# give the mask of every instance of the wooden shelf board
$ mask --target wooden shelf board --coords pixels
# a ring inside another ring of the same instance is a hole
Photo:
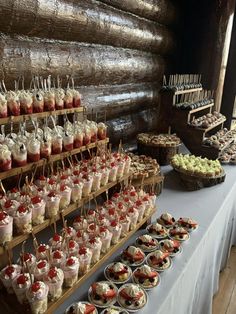
[[[206,128],[195,127],[189,124],[189,127],[195,130],[203,133],[204,134],[208,132],[213,129],[222,124],[226,121],[226,118],[223,119],[217,123],[205,129]]]
[[[202,91],[202,88],[194,88],[196,89],[192,89],[179,91],[174,92],[174,95],[179,95],[184,94],[191,93],[199,91]]]
[[[91,200],[105,192],[107,190],[122,182],[127,180],[130,176],[130,174],[126,175],[120,179],[116,180],[115,182],[111,182],[97,191],[93,193],[88,197],[82,198],[79,202],[71,204],[64,210],[60,212],[64,216],[65,216],[73,212],[81,207],[87,203]],[[55,221],[57,221],[61,219],[61,215],[59,214],[54,218],[56,219],[47,219],[41,224],[33,227],[33,233],[36,234],[49,226]],[[8,248],[11,249],[18,245],[29,238],[30,238],[31,234],[31,233],[27,234],[15,236],[11,241],[8,242]],[[4,253],[5,252],[4,248],[0,246],[0,255]]]
[[[80,107],[76,108],[66,109],[51,111],[39,113],[28,114],[16,116],[11,116],[4,118],[0,118],[0,125],[11,123],[11,122],[16,123],[32,119],[33,118],[43,118],[48,117],[52,115],[55,116],[60,115],[73,113],[78,112],[76,113],[83,112],[85,109],[85,107]]]
[[[106,144],[109,142],[109,138],[108,138],[104,140],[100,140],[94,143],[88,144],[90,145],[82,146],[81,148],[73,149],[72,151],[64,152],[60,154],[55,155],[51,155],[49,159],[48,160],[44,159],[42,159],[37,162],[29,163],[22,167],[13,168],[10,170],[3,172],[0,173],[0,180],[1,180],[14,176],[18,175],[22,173],[33,169],[33,168],[42,166],[45,162],[54,162],[79,153],[96,147],[97,146]]]
[[[118,244],[114,245],[112,245],[108,252],[102,256],[98,262],[92,266],[88,272],[84,275],[80,277],[78,281],[71,288],[67,288],[63,289],[63,293],[62,295],[57,301],[53,302],[49,302],[48,306],[48,310],[44,313],[47,314],[53,314],[58,307],[72,294],[93,274],[98,270],[109,257],[125,244],[130,237],[138,230],[151,218],[155,211],[155,208],[150,214],[148,217],[144,218],[141,222],[137,224],[136,228],[128,233],[127,236],[121,239]]]
[[[210,108],[214,106],[214,103],[212,103],[207,105],[194,109],[193,109],[187,112],[190,114],[200,111]]]

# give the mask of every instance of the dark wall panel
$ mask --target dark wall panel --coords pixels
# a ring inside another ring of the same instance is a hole
[[[2,32],[21,34],[31,36],[63,40],[82,42],[95,43],[135,49],[146,50],[162,54],[170,52],[173,47],[173,35],[166,27],[119,10],[98,1],[90,0],[73,0],[69,1],[55,0],[48,1],[42,0],[26,0],[22,1],[14,0],[2,0],[0,6],[0,24]]]

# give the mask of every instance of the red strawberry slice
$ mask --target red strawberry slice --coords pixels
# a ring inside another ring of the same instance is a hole
[[[51,178],[52,179],[49,179],[48,183],[51,185],[53,185],[57,182],[55,180]]]
[[[17,284],[20,285],[24,285],[28,280],[27,276],[26,276],[23,274],[21,274],[17,279]]]
[[[76,179],[72,182],[75,184],[79,184],[80,182],[80,180],[78,179]]]
[[[86,306],[85,313],[83,314],[90,314],[94,312],[96,308],[95,307],[93,304],[86,304]]]
[[[134,272],[135,277],[144,278],[148,278],[146,279],[150,278],[154,278],[157,277],[157,272],[152,271],[149,275],[142,273],[139,269]]]
[[[171,231],[170,229],[170,234],[173,235],[186,235],[187,233],[187,231],[186,230],[182,230],[180,231],[176,229],[172,229]]]
[[[15,268],[12,266],[8,266],[5,270],[5,274],[9,276],[10,278],[11,276],[14,272]]]
[[[110,226],[115,227],[119,224],[114,220],[110,223]]]
[[[132,297],[126,293],[125,288],[121,290],[120,293],[120,294],[124,299],[132,301],[133,300],[138,300],[143,296],[143,292],[141,291],[134,297]]]
[[[38,282],[36,282],[32,284],[31,288],[32,292],[37,292],[40,288],[40,283]]]
[[[67,175],[63,175],[59,178],[62,180],[64,180],[68,179],[68,176]]]
[[[114,274],[121,275],[128,273],[128,269],[123,268],[123,269],[117,272],[114,271],[112,267],[110,269],[109,267],[109,272]]]
[[[69,242],[69,247],[70,249],[74,249],[76,245],[76,242],[72,240]]]
[[[144,259],[144,253],[143,255],[142,251],[138,251],[135,255],[131,255],[127,250],[123,252],[125,253],[124,254],[129,258],[134,260],[135,261],[139,261]]]
[[[100,233],[108,231],[107,230],[107,228],[103,226],[101,226],[99,230],[100,232]]]
[[[11,193],[15,193],[19,192],[19,189],[16,187],[15,187],[11,189]]]
[[[72,258],[67,259],[67,263],[66,261],[67,266],[71,266],[75,264],[75,260]]]
[[[61,185],[60,188],[61,193],[62,192],[66,190],[66,185]]]
[[[76,176],[79,176],[80,172],[79,170],[76,170],[72,173]]]
[[[46,266],[46,261],[42,260],[44,261],[41,261],[37,264],[37,268],[40,269],[47,267]]]
[[[48,277],[52,279],[56,277],[57,275],[57,269],[56,271],[55,267],[53,267],[49,270],[48,275]]]
[[[5,203],[4,207],[6,208],[10,208],[13,204],[13,201],[11,200],[7,200]]]
[[[80,238],[82,237],[82,234],[80,230],[79,230],[76,235],[79,239]]]
[[[41,253],[45,252],[46,250],[46,245],[43,244],[38,247],[38,252]]]
[[[85,255],[87,252],[87,248],[85,247],[80,247],[79,251],[79,255]]]
[[[55,191],[51,191],[48,195],[50,197],[55,197],[56,195]]]
[[[37,196],[35,196],[31,198],[32,205],[33,204],[37,204],[41,202],[41,197]]]
[[[20,205],[17,210],[19,213],[26,213],[27,211],[27,209],[24,205]]]
[[[130,196],[136,196],[138,194],[134,191],[131,191],[130,194]]]
[[[53,239],[53,241],[57,242],[61,240],[61,238],[59,234],[54,234]]]
[[[115,215],[115,208],[111,208],[108,210],[108,214],[112,216]]]
[[[61,259],[62,257],[62,256],[61,252],[57,250],[57,252],[56,250],[53,254],[53,258],[56,259]]]
[[[0,214],[0,221],[4,220],[7,216],[8,216],[6,212],[1,211]]]
[[[141,206],[142,205],[142,201],[141,200],[137,200],[135,204],[137,205],[135,206]]]

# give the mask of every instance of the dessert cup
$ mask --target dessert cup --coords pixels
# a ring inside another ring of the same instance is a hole
[[[72,90],[68,88],[68,90],[67,88],[65,92],[64,103],[64,107],[68,109],[73,108],[73,92]]]
[[[75,203],[79,201],[80,199],[81,201],[82,196],[83,184],[79,179],[75,179],[73,182],[72,186],[71,197],[72,202]]]
[[[9,265],[3,268],[0,273],[0,278],[4,286],[9,294],[13,294],[14,293],[13,286],[13,281],[21,272],[21,266],[14,264],[10,265]]]
[[[86,274],[89,271],[91,263],[92,255],[92,253],[90,249],[85,247],[80,247],[78,254],[79,264],[80,264],[79,269],[79,274],[82,275]]]
[[[7,101],[8,111],[9,115],[15,116],[19,116],[20,114],[20,103],[19,98],[16,92],[12,91],[10,91],[6,93],[6,97]]]
[[[44,102],[43,91],[41,91],[37,90],[39,91],[34,91],[33,96],[33,112],[35,113],[39,113],[44,111]]]
[[[112,241],[111,239],[112,244],[117,244],[119,241],[121,234],[122,227],[121,226],[116,220],[112,220],[114,221],[111,221],[110,226],[108,228],[109,230],[112,234]]]
[[[47,218],[52,218],[56,216],[59,212],[59,207],[61,196],[57,192],[51,191],[46,197],[46,214]]]
[[[48,292],[49,288],[48,287],[44,282],[40,281],[37,281],[33,283],[27,291],[26,294],[27,298],[31,308],[32,314],[43,314],[47,311],[48,299]]]
[[[121,237],[125,237],[128,233],[130,229],[130,227],[131,221],[129,217],[125,215],[121,215],[119,221],[122,229],[121,230]]]
[[[40,244],[37,248],[37,254],[36,254],[38,261],[39,259],[44,260],[48,260],[48,254],[49,246],[45,244]]]
[[[34,272],[34,276],[36,280],[40,281],[44,281],[44,279],[49,270],[50,265],[49,264],[47,261],[48,260],[39,260],[36,264],[36,266]]]
[[[107,133],[107,127],[104,123],[100,122],[98,125],[98,129],[97,133],[98,137],[99,140],[103,140],[106,139]]]
[[[145,204],[140,200],[138,200],[135,202],[135,206],[138,211],[138,222],[141,222],[144,216],[144,215],[146,208]]]
[[[62,137],[58,136],[56,136],[52,138],[52,154],[60,154],[62,152],[63,148],[63,141]]]
[[[17,210],[13,218],[14,225],[18,234],[27,234],[31,232],[32,228],[32,212],[29,206],[20,205]]]
[[[117,179],[118,179],[122,178],[124,174],[125,162],[121,159],[119,160],[118,161],[118,166],[117,175]]]
[[[66,258],[65,253],[63,251],[59,250],[56,250],[51,253],[51,264],[52,266],[61,268],[61,265],[65,262]]]
[[[84,177],[83,175],[83,185],[82,196],[84,197],[88,197],[90,195],[92,188],[93,182],[93,178],[94,177],[90,176],[85,175]]]
[[[6,118],[8,115],[7,101],[5,95],[4,95],[0,93],[0,118]]]
[[[72,256],[72,257],[67,258],[66,260],[62,265],[62,269],[64,273],[64,281],[65,287],[72,287],[78,279],[79,266],[79,261],[77,257]]]
[[[102,253],[106,253],[109,249],[111,244],[112,234],[106,227],[100,227],[99,230],[99,235],[102,242],[102,250],[101,248]]]
[[[83,144],[84,146],[85,144],[85,146],[90,144],[91,142],[91,132],[89,127],[85,127],[84,131]]]
[[[1,211],[0,214],[0,243],[1,245],[12,240],[13,230],[13,218],[6,213],[7,212]]]
[[[90,239],[88,245],[88,246],[90,249],[92,253],[92,256],[91,263],[94,264],[98,262],[100,258],[101,250],[102,246],[102,242],[99,237],[95,237],[95,238]]]
[[[61,185],[60,190],[60,203],[59,207],[61,211],[62,210],[66,208],[66,207],[70,205],[71,199],[71,188],[69,186],[65,185]]]
[[[75,241],[76,239],[76,242],[80,245],[78,246],[82,246],[86,245],[86,244],[89,240],[90,238],[88,233],[83,231],[84,230],[78,230],[76,234]]]
[[[51,90],[44,92],[44,110],[47,111],[54,111],[55,109],[55,95],[53,91]]]
[[[11,154],[10,150],[9,150],[7,145],[0,145],[0,171],[6,171],[11,169],[12,167],[12,163]]]
[[[40,154],[41,158],[45,158],[47,159],[51,156],[52,152],[52,144],[50,140],[47,140],[45,139],[41,142],[40,147]]]
[[[101,169],[102,174],[101,177],[101,186],[104,186],[108,184],[109,177],[110,171],[110,169],[105,167],[106,166],[102,166]]]
[[[78,216],[74,219],[73,223],[73,227],[74,227],[76,231],[81,230],[86,231],[88,226],[88,224],[87,219],[82,216]]]
[[[19,92],[20,110],[21,114],[32,114],[33,112],[33,99],[31,93],[27,91],[23,90]]]
[[[65,93],[63,89],[61,88],[56,88],[54,94],[55,92],[55,108],[56,110],[60,110],[64,109],[64,101]]]
[[[93,177],[92,191],[97,191],[99,190],[101,185],[101,181],[102,173],[100,172],[94,172],[92,173]]]
[[[45,218],[45,208],[46,204],[44,200],[40,197],[39,196],[35,196],[31,198],[31,206],[30,206],[32,213],[32,221],[33,225],[37,225],[42,224]]]
[[[36,258],[33,254],[29,253],[24,253],[24,255],[19,258],[17,262],[18,264],[22,264],[23,262],[28,265],[26,266],[28,267],[31,274],[33,273],[36,265]]]
[[[73,150],[74,140],[74,135],[66,134],[63,138],[63,146],[65,151],[69,151]]]
[[[13,284],[12,284],[14,292],[15,292],[18,302],[21,304],[27,303],[27,300],[26,293],[29,288],[31,284],[30,275],[33,281],[33,275],[28,274],[30,273],[24,273],[26,274],[21,274],[16,277],[13,281]]]
[[[59,250],[61,249],[62,245],[62,240],[63,240],[62,236],[56,233],[55,233],[52,238],[49,239],[49,244],[52,250],[52,251]]]
[[[40,160],[40,141],[35,138],[31,138],[33,139],[29,140],[27,147],[28,158],[29,162],[36,162]]]
[[[131,222],[130,227],[131,230],[135,229],[136,226],[138,221],[139,214],[138,210],[134,207],[130,207],[128,210],[128,217],[129,217]]]
[[[18,201],[14,200],[6,200],[2,207],[3,207],[3,208],[10,216],[14,216],[17,210],[20,205],[20,203]]]
[[[25,144],[21,143],[16,143],[12,148],[12,155],[13,165],[16,167],[21,167],[27,164],[27,150]]]
[[[110,166],[109,181],[110,182],[115,182],[117,178],[118,167],[113,161]]]
[[[51,267],[46,276],[44,280],[47,285],[49,289],[49,299],[52,301],[54,301],[58,299],[62,294],[62,287],[64,279],[64,275],[63,271],[59,268],[55,267]]]

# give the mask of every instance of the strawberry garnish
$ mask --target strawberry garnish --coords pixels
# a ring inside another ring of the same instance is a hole
[[[56,182],[54,179],[50,178],[48,182],[50,185],[54,185]]]
[[[42,175],[39,177],[40,182],[41,181],[46,181],[46,177]]]
[[[13,201],[11,200],[7,200],[5,203],[4,207],[6,208],[10,208],[13,204]]]
[[[79,176],[80,172],[79,170],[76,170],[72,173],[76,176]]]
[[[60,187],[60,191],[62,191],[62,192],[66,190],[66,185],[61,185]]]
[[[41,261],[37,264],[37,268],[40,269],[47,267],[46,266],[46,261],[42,260],[44,261]]]
[[[147,197],[146,195],[143,199],[143,201],[149,201],[148,195]]]
[[[130,194],[130,196],[136,196],[136,192],[135,191],[131,191]]]
[[[81,247],[79,250],[79,255],[84,255],[88,252],[87,251],[86,247]]]
[[[117,223],[114,219],[110,224],[110,226],[115,227],[117,226]]]
[[[40,288],[40,283],[38,282],[36,282],[32,284],[31,288],[32,292],[37,292]]]
[[[153,278],[157,277],[157,272],[152,271],[149,275],[142,273],[139,269],[134,272],[135,277],[148,278]]]
[[[24,205],[20,205],[17,210],[19,213],[26,213],[27,211],[27,209]]]
[[[46,245],[43,244],[38,247],[38,252],[41,253],[45,252],[46,250]]]
[[[80,182],[80,180],[79,179],[75,179],[73,182],[75,183],[73,184],[79,184]]]
[[[19,189],[15,187],[11,189],[11,193],[15,193],[19,192]]]
[[[57,252],[56,250],[53,254],[53,258],[56,259],[61,259],[62,257],[62,256],[61,252],[57,250]]]
[[[51,197],[55,197],[56,195],[57,194],[53,191],[49,192],[48,196]]]
[[[54,239],[52,240],[57,242],[61,240],[61,238],[59,234],[54,234],[53,238]]]
[[[10,278],[11,276],[14,272],[15,268],[12,266],[8,266],[5,270],[5,274],[9,276]]]
[[[68,260],[67,258],[67,264],[66,262],[67,266],[71,266],[75,264],[75,260],[73,258],[69,258]]]
[[[75,248],[76,242],[72,240],[69,242],[69,248],[71,249]]]
[[[59,178],[62,180],[64,180],[68,179],[68,176],[67,175],[63,175]]]
[[[107,230],[107,228],[103,226],[101,226],[99,230],[100,232],[100,233],[108,231]]]
[[[115,215],[115,209],[114,208],[110,208],[108,211],[108,214],[111,215]]]
[[[1,211],[0,214],[0,221],[4,220],[7,216],[8,216],[6,212]]]
[[[132,297],[126,293],[125,288],[121,290],[120,293],[120,294],[124,299],[132,301],[133,300],[138,300],[143,296],[143,292],[141,291],[134,297]]]
[[[41,197],[37,196],[35,196],[31,198],[32,205],[33,204],[37,204],[41,202]]]
[[[117,165],[113,162],[109,165],[111,165],[111,167],[115,167]]]
[[[17,279],[17,284],[20,285],[24,285],[28,279],[27,276],[26,276],[23,274],[21,274]]]
[[[141,206],[142,205],[142,201],[141,200],[137,200],[135,204],[137,205],[135,206]]]
[[[53,267],[49,270],[48,275],[48,277],[52,279],[56,277],[57,275],[57,269],[56,271],[55,267]]]

